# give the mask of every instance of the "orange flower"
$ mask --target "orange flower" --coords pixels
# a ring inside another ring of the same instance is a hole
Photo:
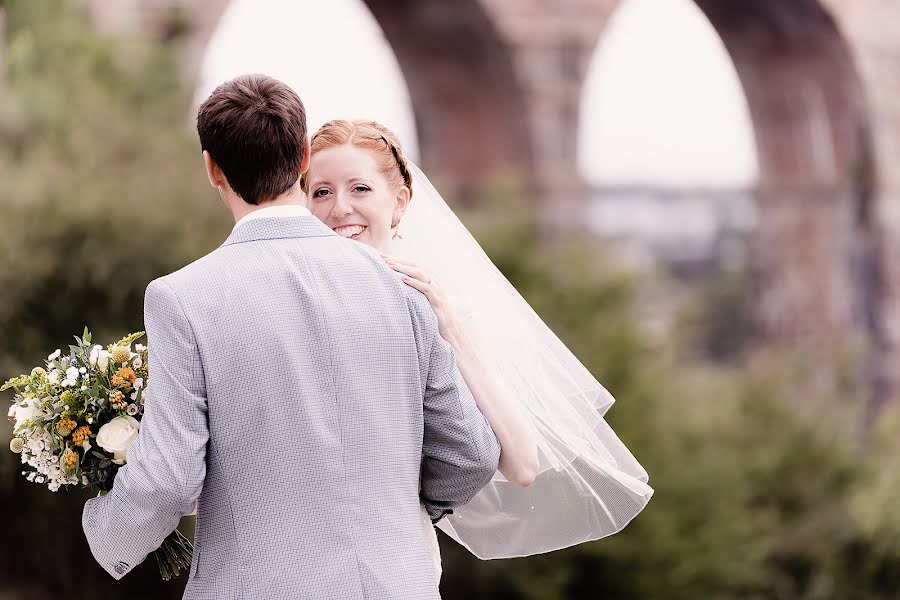
[[[112,386],[119,386],[126,382],[130,385],[136,380],[136,373],[129,367],[121,367],[114,375],[111,380]]]
[[[69,451],[64,454],[65,468],[68,470],[72,469],[75,465],[77,461],[77,452]]]
[[[72,434],[73,442],[76,446],[83,447],[84,442],[90,437],[91,431],[89,427],[85,425],[80,427]]]

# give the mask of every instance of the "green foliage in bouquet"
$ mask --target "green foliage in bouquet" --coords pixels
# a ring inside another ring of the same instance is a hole
[[[59,348],[48,356],[44,367],[35,367],[29,374],[15,377],[0,386],[0,391],[15,389],[14,403],[8,415],[15,421],[10,450],[21,455],[21,462],[34,470],[22,472],[29,481],[46,485],[54,493],[64,486],[80,486],[105,492],[111,490],[119,467],[126,464],[128,448],[138,435],[144,403],[144,389],[149,379],[147,347],[137,343],[132,351],[131,344],[145,333],[133,333],[106,347],[92,343],[92,334],[85,328],[82,337],[75,336],[76,345],[69,345],[69,354],[64,356]],[[176,529],[155,553],[163,579],[169,580],[190,567],[192,548],[190,542]]]

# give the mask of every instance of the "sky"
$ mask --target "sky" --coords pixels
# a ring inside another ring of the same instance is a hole
[[[757,175],[756,153],[748,110],[734,67],[715,31],[692,0],[623,0],[605,29],[592,60],[582,99],[579,139],[579,169],[591,184],[646,184],[670,186],[744,187],[753,183]],[[207,48],[197,95],[197,104],[218,84],[244,72],[264,72],[285,81],[297,91],[306,105],[311,132],[329,119],[366,117],[381,121],[397,133],[407,153],[416,158],[418,151],[412,106],[402,72],[375,19],[360,0],[232,0]]]

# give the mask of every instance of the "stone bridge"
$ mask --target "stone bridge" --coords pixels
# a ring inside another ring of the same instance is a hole
[[[757,339],[768,344],[808,344],[827,349],[844,340],[860,340],[874,350],[871,375],[879,402],[898,395],[900,388],[900,177],[900,0],[695,0],[720,35],[735,64],[750,106],[761,174],[756,192],[760,220],[752,245],[753,282],[752,315]],[[523,174],[548,223],[563,232],[577,224],[586,189],[576,169],[576,146],[582,88],[590,59],[617,0],[364,0],[390,42],[409,86],[424,168],[440,180],[454,183],[456,195],[473,195],[500,172]],[[184,67],[187,78],[196,78],[204,49],[228,0],[87,0],[99,24],[114,24],[128,5],[133,28],[165,35],[165,17],[177,4],[190,20]]]

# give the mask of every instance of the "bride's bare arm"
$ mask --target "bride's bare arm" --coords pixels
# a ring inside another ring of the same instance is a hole
[[[385,259],[389,266],[405,275],[404,280],[407,284],[423,292],[430,302],[439,322],[441,336],[450,344],[455,353],[458,368],[474,397],[478,407],[490,424],[501,445],[499,470],[510,483],[522,487],[530,485],[536,476],[539,468],[536,443],[532,429],[514,398],[492,378],[479,359],[474,350],[477,345],[471,343],[471,332],[467,332],[447,305],[438,285],[432,281],[426,272],[410,261],[385,255]]]

